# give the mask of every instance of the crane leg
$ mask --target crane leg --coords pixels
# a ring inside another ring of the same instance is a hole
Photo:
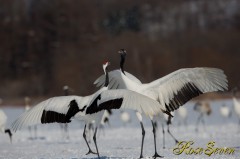
[[[238,134],[240,131],[240,119],[239,117],[238,129]]]
[[[83,133],[83,137],[89,149],[88,153],[86,153],[86,155],[91,154],[98,154],[94,152],[93,152],[90,147],[87,141],[86,136],[86,125],[87,125],[86,123],[84,129]]]
[[[179,141],[174,137],[170,131],[169,127],[170,128],[169,124],[170,125],[168,122],[167,127],[167,131],[170,136],[175,140],[175,144],[177,144]]]
[[[156,131],[155,126],[153,121],[151,119],[153,129],[154,141],[155,154],[153,156],[154,159],[158,157],[162,158],[164,156],[160,156],[157,152],[156,145]]]
[[[97,132],[97,128],[96,126],[95,131],[93,138],[97,152],[98,158],[100,159],[99,153],[97,145],[96,136]]]
[[[184,124],[186,128],[188,127],[187,120],[188,119],[184,119]]]
[[[37,126],[35,126],[37,125],[33,126],[34,132],[34,139],[37,139]]]
[[[200,115],[197,120],[196,124],[196,128],[195,131],[198,132],[198,126],[201,119],[203,115],[204,114],[200,114]]]
[[[142,131],[142,136],[141,149],[140,158],[143,158],[143,154],[142,156],[143,152],[143,146],[144,142],[145,132],[144,127],[142,122],[140,122],[141,127]]]
[[[66,139],[67,139],[71,138],[69,136],[68,128],[68,124],[66,123],[64,124],[64,128],[66,135]]]
[[[28,126],[29,134],[30,134],[30,138],[28,139],[33,139],[32,135],[33,137],[31,130],[31,126]]]
[[[202,121],[201,119],[203,126],[204,130],[206,130],[205,124],[206,126],[204,118],[202,116]]]
[[[165,137],[164,124],[162,122],[162,127],[163,139],[163,149],[165,149]]]

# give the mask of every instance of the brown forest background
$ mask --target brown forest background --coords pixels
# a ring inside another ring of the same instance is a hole
[[[102,74],[102,63],[107,60],[111,61],[111,69],[119,69],[119,56],[116,51],[124,47],[128,52],[126,64],[126,70],[135,75],[144,82],[148,82],[160,77],[180,68],[201,66],[210,67],[217,67],[223,69],[228,76],[230,88],[239,84],[240,76],[240,0],[173,0],[169,1],[161,0],[135,1],[123,0],[12,0],[0,0],[0,97],[9,101],[27,96],[36,97],[62,95],[62,85],[68,85],[75,90],[72,94],[87,95],[97,90],[92,84],[97,77]]]

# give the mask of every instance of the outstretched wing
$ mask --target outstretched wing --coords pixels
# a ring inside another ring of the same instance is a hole
[[[163,111],[165,111],[164,107],[161,105],[156,101],[146,96],[140,94],[133,91],[123,89],[119,89],[117,90],[107,90],[98,95],[91,103],[87,109],[85,114],[91,114],[96,113],[103,110],[114,109],[130,109],[135,110],[141,113],[145,113],[148,116],[157,114]]]
[[[82,97],[76,96],[59,96],[61,97],[56,97],[50,98],[38,104],[22,114],[20,117],[13,122],[12,127],[13,131],[17,131],[17,130],[22,128],[23,127],[37,124],[54,123],[54,122],[61,123],[68,123],[72,121],[70,120],[75,114],[81,110],[78,105],[76,101],[76,100],[80,101]]]
[[[227,78],[223,71],[223,70],[215,68],[188,68],[184,69],[181,69],[167,75],[150,83],[142,85],[146,89],[151,89],[158,92],[158,97],[161,104],[166,106],[167,111],[172,111],[176,110],[180,106],[184,104],[191,99],[203,93],[219,91],[223,91],[228,89],[228,83]]]
[[[122,78],[122,74],[120,70],[114,70],[109,72],[109,84],[108,88],[111,89],[126,89],[126,88],[123,77]],[[101,87],[104,86],[105,80],[105,75],[100,76],[98,79],[96,79],[94,83],[97,87]],[[141,81],[131,74],[125,71],[125,73],[126,77],[127,77],[132,81],[138,84],[141,84]]]

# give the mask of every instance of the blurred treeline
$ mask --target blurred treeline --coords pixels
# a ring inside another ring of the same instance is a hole
[[[222,68],[228,76],[230,87],[237,85],[240,79],[240,0],[150,0],[146,1],[138,0],[131,1],[127,0],[15,0],[0,0],[0,98],[16,98],[26,96],[45,96],[62,95],[62,85],[68,85],[75,90],[72,94],[86,95],[97,90],[92,84],[97,77],[102,74],[102,63],[106,60],[111,61],[111,69],[119,69],[119,58],[118,49],[125,48],[128,52],[125,70],[135,75],[145,83],[153,80],[180,68],[201,66]]]

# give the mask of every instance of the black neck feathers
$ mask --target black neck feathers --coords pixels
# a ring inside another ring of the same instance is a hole
[[[125,61],[126,53],[122,53],[121,55],[120,66],[122,73],[125,74],[124,69],[124,65]]]
[[[106,66],[105,73],[105,83],[104,85],[106,88],[109,84],[109,80],[108,69]]]

